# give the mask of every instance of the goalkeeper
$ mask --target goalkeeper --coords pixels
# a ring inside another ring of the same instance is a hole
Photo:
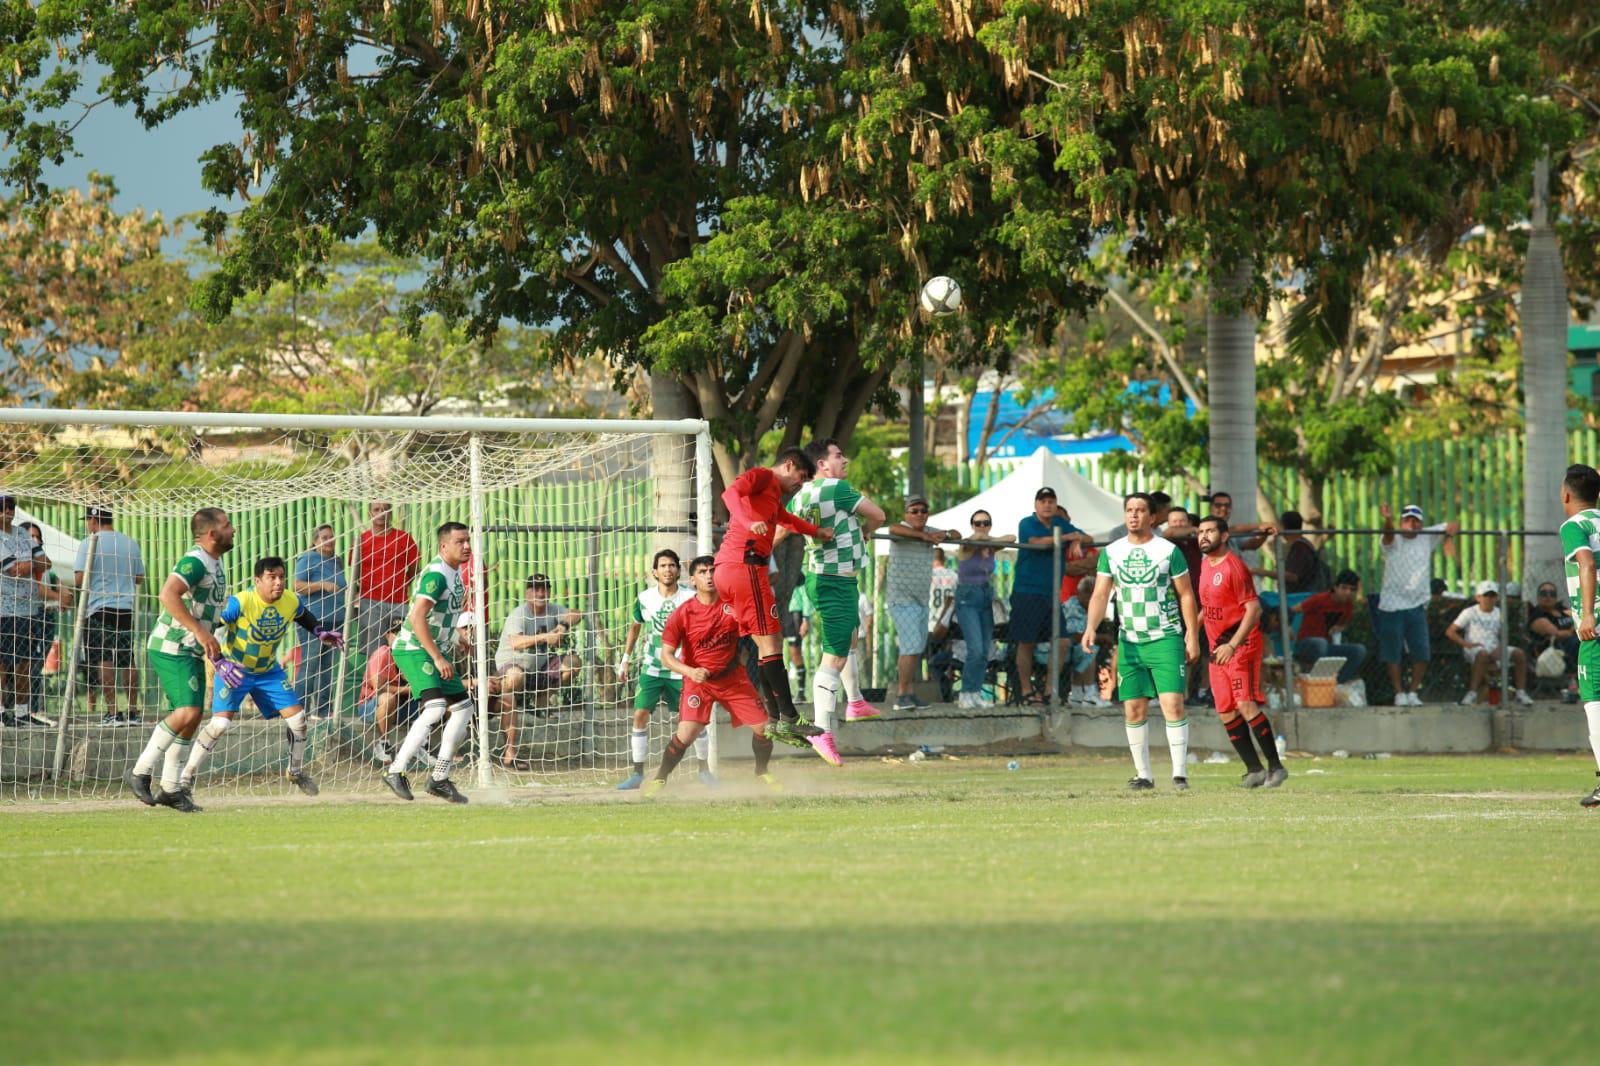
[[[212,717],[199,732],[180,779],[180,789],[190,792],[201,765],[230,728],[247,695],[264,719],[282,718],[287,729],[289,748],[288,779],[307,795],[316,796],[319,788],[303,768],[308,728],[304,710],[277,656],[278,646],[294,621],[324,644],[342,651],[345,639],[339,631],[325,628],[292,591],[286,591],[287,569],[283,558],[271,556],[258,560],[254,568],[254,589],[229,596],[217,620],[222,655],[216,662]]]

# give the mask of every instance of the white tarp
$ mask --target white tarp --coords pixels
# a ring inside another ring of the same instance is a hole
[[[1041,447],[999,482],[957,506],[931,516],[928,525],[937,529],[956,529],[964,535],[970,533],[970,517],[977,510],[987,510],[994,520],[993,535],[1016,534],[1021,520],[1034,511],[1034,496],[1038,489],[1047,486],[1056,491],[1058,504],[1069,514],[1071,523],[1100,540],[1123,520],[1121,498],[1103,489],[1065,465],[1046,448]],[[904,516],[891,513],[890,520],[898,520]],[[879,541],[880,550],[886,550],[886,542]]]

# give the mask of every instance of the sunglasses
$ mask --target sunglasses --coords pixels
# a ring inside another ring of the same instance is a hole
[[[1542,598],[1554,598],[1557,594],[1555,589],[1538,589],[1538,596]]]
[[[929,510],[925,508],[914,508],[908,510],[906,514],[913,515],[924,515],[929,514]]]
[[[974,521],[972,524],[974,528],[988,528],[992,526],[992,521]]]

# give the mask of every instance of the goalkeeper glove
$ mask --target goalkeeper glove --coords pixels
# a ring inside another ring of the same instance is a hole
[[[231,688],[236,688],[242,685],[246,679],[246,675],[242,665],[225,658],[219,657],[212,660],[216,673],[226,687]]]
[[[341,651],[345,650],[346,642],[341,631],[319,627],[314,632],[314,636],[320,641]]]

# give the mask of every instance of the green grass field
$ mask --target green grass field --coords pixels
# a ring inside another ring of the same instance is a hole
[[[715,798],[685,780],[652,804],[605,793],[487,797],[462,810],[434,802],[218,802],[198,817],[127,805],[3,811],[0,870],[0,1058],[7,1062],[728,1062],[749,1060],[939,1062],[1591,1062],[1599,1039],[1600,821],[1574,802],[1594,781],[1588,758],[1293,759],[1291,782],[1279,793],[1236,791],[1237,765],[1195,767],[1190,794],[1124,795],[1125,764],[1111,759],[1028,759],[1013,773],[999,760],[784,766],[789,795]]]

